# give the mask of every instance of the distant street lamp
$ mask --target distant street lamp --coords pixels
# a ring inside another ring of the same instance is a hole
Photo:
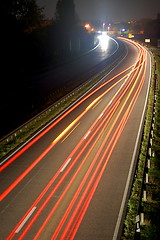
[[[91,25],[87,23],[87,24],[84,25],[85,29],[89,31],[87,32],[91,32],[92,27],[91,26]]]
[[[105,23],[103,23],[103,30],[104,32]]]
[[[109,33],[109,32],[111,24],[109,22],[108,27],[108,35]]]
[[[91,28],[90,27],[90,24],[85,24],[84,28],[85,27],[87,29]]]

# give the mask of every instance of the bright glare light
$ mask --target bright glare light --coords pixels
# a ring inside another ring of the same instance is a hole
[[[91,28],[90,24],[85,24],[84,27],[88,30]]]
[[[106,51],[108,48],[109,37],[108,37],[106,32],[102,32],[102,35],[98,36],[99,41],[100,43],[100,47],[101,45],[102,50]]]

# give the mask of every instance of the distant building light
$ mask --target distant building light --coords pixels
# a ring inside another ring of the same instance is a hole
[[[128,35],[129,38],[134,38],[134,35],[130,33]]]
[[[85,26],[83,26],[87,29],[90,28],[90,24],[85,24]]]
[[[145,43],[150,43],[152,41],[149,39],[145,39]]]

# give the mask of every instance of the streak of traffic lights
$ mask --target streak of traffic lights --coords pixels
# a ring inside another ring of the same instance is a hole
[[[99,99],[100,97],[99,97],[93,101],[76,119],[58,136],[57,137],[46,149],[29,167],[9,186],[1,195],[0,198],[1,201],[10,193],[31,170],[44,158],[55,145],[56,144],[60,141],[65,134],[68,133],[69,130],[84,116]],[[125,78],[125,76],[123,77],[109,88],[105,93],[103,93],[101,97],[114,87],[116,85]],[[97,91],[97,88],[96,91],[95,90],[89,95],[90,97],[93,93]],[[99,89],[103,86],[101,85],[98,89]],[[127,73],[126,77],[128,75]],[[107,83],[103,84],[106,85],[106,84]],[[6,168],[8,166],[7,164]]]
[[[84,198],[83,200],[81,196],[81,201],[79,201],[81,204],[79,204],[72,214],[69,221],[62,234],[60,239],[64,239],[66,236],[66,235],[70,237],[70,239],[74,239],[74,237],[83,218],[88,206],[89,202],[90,202],[102,175],[105,168],[105,164],[103,167],[103,169],[99,175],[99,179],[98,177],[97,180],[92,188],[91,192],[89,193],[88,194],[87,200],[85,202],[84,206],[82,205]],[[117,130],[114,135],[115,139],[117,139],[118,140],[130,114],[132,112],[133,106],[134,105],[139,94],[143,85],[144,77],[144,73],[143,76],[141,80],[141,83],[138,88],[131,102],[129,107],[124,115],[123,119]],[[70,210],[68,208],[62,219],[55,232],[52,237],[52,240],[55,240],[62,227],[62,225],[67,218]],[[112,147],[112,151],[116,142],[114,142],[110,141],[110,146]],[[107,159],[108,160],[111,153],[111,150],[108,155],[107,153]],[[90,181],[86,188],[89,188],[89,186],[91,182]],[[73,229],[73,232],[71,236],[71,230],[69,229]],[[105,158],[107,151],[106,149],[106,153],[103,155],[104,157]],[[72,207],[73,203],[70,203],[70,207]],[[73,223],[74,227],[71,228],[71,227]],[[67,233],[69,230],[69,235],[67,235]],[[83,196],[83,198],[85,194],[84,192]],[[106,165],[107,163],[107,161],[106,160]],[[108,145],[107,148],[109,148]],[[76,200],[77,199],[73,200],[76,201]],[[132,89],[134,88],[133,86]]]
[[[139,61],[139,66],[143,65],[144,61],[145,63],[145,58],[143,61]],[[138,67],[135,68],[138,70]],[[140,86],[142,87],[142,83]],[[140,73],[139,72],[139,74],[140,74]],[[138,76],[137,77],[138,79]],[[129,95],[128,96],[129,98]],[[102,115],[103,115],[103,114],[102,113]]]
[[[71,128],[72,127],[84,116],[93,105],[94,104],[101,98],[112,88],[116,85],[126,77],[129,75],[127,73],[126,75],[114,84],[113,84],[111,88],[110,88],[97,98],[86,108],[84,112],[79,116],[65,129],[48,147],[26,170],[7,188],[1,195],[1,196],[0,200],[2,201],[17,185],[36,165],[40,162],[43,158],[54,146]],[[111,79],[104,83],[89,94],[85,97],[83,98],[85,99],[86,99],[101,88],[121,74],[129,69],[134,66],[132,66],[127,69],[126,69],[122,72]],[[80,102],[80,103],[84,101],[83,99]],[[131,72],[136,70],[134,69]],[[135,66],[137,64],[136,62]],[[53,123],[54,125],[56,124],[54,123]],[[50,130],[50,127],[49,128]],[[46,133],[46,130],[45,131]]]
[[[22,173],[20,177],[16,179],[6,191],[2,194],[0,199],[2,200],[8,195],[10,191],[12,191],[15,186],[33,169],[34,166],[38,164],[41,160],[54,146],[73,126],[90,110],[95,103],[107,93],[116,85],[120,82],[126,77],[129,75],[127,74],[121,78],[115,83],[107,90],[100,96],[94,100],[92,102],[88,107],[86,107],[85,111],[80,114],[66,129],[58,136],[57,137],[47,149],[33,162],[31,166],[30,166]],[[90,94],[89,94],[87,98],[97,91],[98,90],[104,86],[116,77],[113,77],[113,78],[109,80],[96,89]],[[127,70],[123,71],[124,72]]]
[[[56,239],[57,235],[61,229],[62,225],[67,218],[69,213],[71,210],[80,193],[80,191],[84,185],[98,157],[99,156],[102,149],[102,145],[94,159],[84,178],[76,192],[72,201],[67,209],[65,214],[64,214],[62,219],[60,223],[52,237],[52,239]],[[79,212],[81,204],[84,199],[86,193],[95,176],[97,172],[98,168],[97,168],[95,173],[92,177],[92,181],[90,181],[86,188],[85,192],[82,196],[80,201],[73,213],[60,239],[64,239],[66,237],[67,231],[71,229],[70,228],[72,223],[77,223],[83,217],[79,218],[78,216],[77,220],[74,219],[77,215]],[[135,101],[140,91],[136,91],[135,98],[134,97],[132,102],[131,100],[130,106],[124,115],[123,121],[122,121],[114,135],[114,138],[118,139],[126,123],[130,113],[131,113],[131,110],[133,102],[133,100],[135,104]],[[55,210],[55,205],[54,207],[48,216],[48,217],[44,222],[41,227],[38,231],[34,239],[35,240],[38,238],[45,227],[49,220],[52,216]],[[111,146],[113,151],[113,146],[115,146],[116,142],[109,141],[111,142],[110,143],[107,148],[103,157],[107,156],[106,155],[107,150],[108,150]],[[76,171],[75,175],[74,176],[66,188],[65,193],[71,185],[73,183],[78,172]],[[74,234],[73,236],[69,235],[70,239],[74,239],[74,236],[76,232],[74,227]],[[135,84],[133,84],[132,89],[130,95],[135,86]],[[112,151],[110,151],[108,155],[108,160]],[[58,200],[59,204],[60,202],[64,196],[64,194],[61,199]],[[140,90],[140,87],[142,87],[142,84],[138,85],[140,86],[138,90]],[[87,154],[85,158],[85,159],[82,161],[87,160]],[[96,186],[97,185],[99,181],[97,180]],[[144,78],[143,76],[142,81],[143,83]],[[106,139],[108,139],[108,136],[106,136]],[[105,144],[106,141],[102,142]],[[101,176],[102,174],[104,172],[101,172]],[[102,143],[103,147],[105,146]],[[138,75],[137,78],[135,79],[138,79]],[[101,164],[97,165],[100,166],[100,165]],[[81,209],[83,209],[82,206]],[[100,181],[100,176],[99,179]],[[93,190],[92,193],[94,192]]]

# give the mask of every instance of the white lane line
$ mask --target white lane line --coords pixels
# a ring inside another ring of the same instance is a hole
[[[99,117],[99,120],[104,114],[104,112],[102,112]]]
[[[110,104],[114,101],[113,100],[112,98],[108,105],[112,105]]]
[[[84,138],[85,139],[88,137],[91,132],[92,131],[88,131]]]
[[[150,86],[151,82],[151,67],[150,67],[149,80],[146,96],[146,97],[143,110],[141,119],[138,132],[136,141],[133,154],[132,157],[131,163],[128,175],[124,192],[121,204],[117,221],[114,232],[112,240],[118,240],[118,236],[121,223],[127,198],[129,188],[131,179],[131,174],[132,176],[135,161],[138,147],[144,123],[146,108],[147,108],[147,104],[149,93]],[[150,58],[150,66],[151,66],[151,56]]]
[[[68,159],[68,160],[64,165],[60,171],[61,172],[63,172],[70,162],[71,160],[71,158]]]
[[[15,233],[19,233],[19,232],[28,220],[36,209],[38,207],[35,207],[37,206],[33,207],[26,217],[20,225],[15,232]]]

